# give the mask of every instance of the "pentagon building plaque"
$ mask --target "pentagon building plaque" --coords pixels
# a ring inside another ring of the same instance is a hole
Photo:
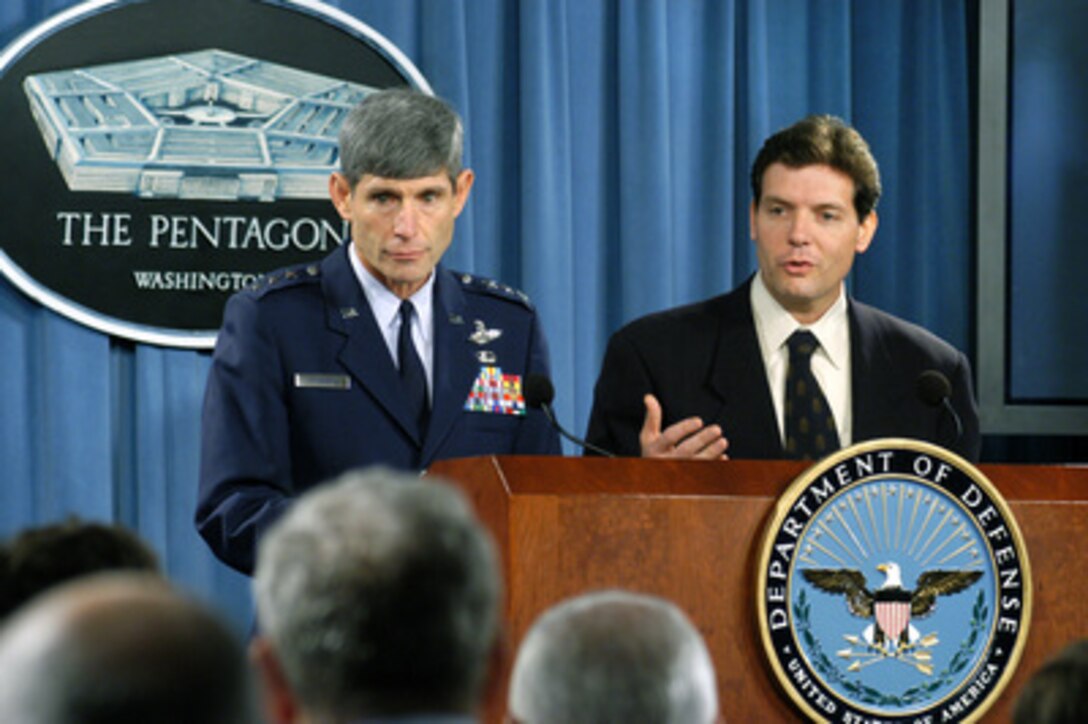
[[[326,198],[328,174],[336,168],[338,130],[346,113],[373,88],[221,50],[209,50],[31,75],[24,82],[33,117],[70,190],[132,193],[145,198],[168,198],[271,201],[284,198]]]

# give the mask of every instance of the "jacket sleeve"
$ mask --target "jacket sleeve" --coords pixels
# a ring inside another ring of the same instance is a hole
[[[595,446],[621,456],[638,456],[642,453],[639,438],[645,414],[643,396],[652,390],[651,378],[637,347],[621,332],[613,335],[608,344],[594,393],[594,399],[587,430],[586,439]],[[587,455],[595,454],[587,450]]]
[[[957,365],[951,375],[952,389],[952,404],[960,419],[962,426],[962,436],[960,436],[954,449],[960,455],[970,462],[978,463],[981,453],[981,438],[977,406],[971,380],[972,379],[970,363],[963,354],[959,352]]]
[[[288,425],[282,365],[272,331],[262,321],[256,298],[243,292],[232,297],[225,308],[223,325],[219,334],[206,387],[202,417],[202,441],[198,500],[195,517],[196,528],[218,558],[239,571],[250,575],[254,567],[257,541],[266,528],[284,511],[293,495]]]

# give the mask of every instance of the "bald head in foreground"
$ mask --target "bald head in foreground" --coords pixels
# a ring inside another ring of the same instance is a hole
[[[179,594],[158,576],[132,573],[110,573],[86,577],[54,588],[27,605],[8,621],[0,637],[0,721],[27,724],[233,724],[255,722],[246,657],[241,644],[206,607]]]
[[[649,724],[708,724],[716,720],[718,710],[714,669],[706,645],[695,627],[675,604],[654,596],[616,590],[591,593],[566,600],[545,612],[532,626],[518,650],[511,680],[508,703],[509,717],[520,724],[564,724],[630,722]]]

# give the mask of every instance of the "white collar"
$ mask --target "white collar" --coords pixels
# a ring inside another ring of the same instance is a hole
[[[758,270],[752,283],[750,299],[762,356],[765,364],[784,346],[792,333],[801,328],[810,330],[820,342],[820,349],[834,368],[842,370],[849,362],[849,327],[845,289],[840,289],[840,295],[830,308],[813,324],[801,325],[768,291]]]
[[[359,282],[379,328],[384,331],[392,328],[398,322],[401,299],[394,294],[363,265],[353,246],[348,251],[352,267]],[[424,343],[429,343],[433,328],[433,292],[436,274],[434,269],[423,286],[410,297],[416,313]]]

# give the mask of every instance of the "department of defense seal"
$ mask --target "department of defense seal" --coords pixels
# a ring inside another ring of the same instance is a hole
[[[813,719],[854,724],[894,722],[928,723],[976,720],[994,702],[1014,672],[1026,641],[1031,614],[1031,580],[1026,548],[1012,513],[995,487],[977,468],[953,453],[927,443],[903,439],[883,439],[853,445],[818,462],[797,478],[780,498],[760,546],[757,604],[763,645],[777,679],[799,709]]]

